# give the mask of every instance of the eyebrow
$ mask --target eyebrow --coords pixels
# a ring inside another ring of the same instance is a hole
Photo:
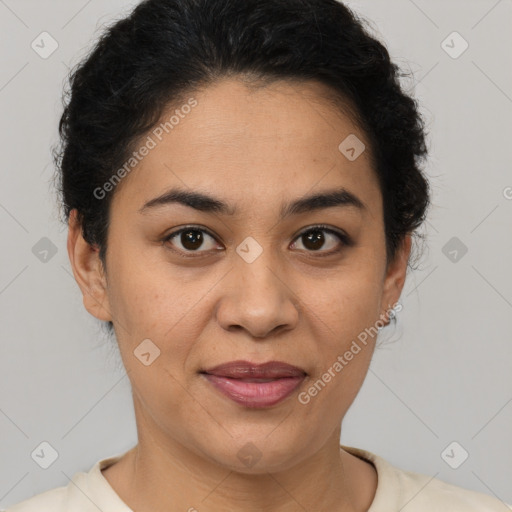
[[[344,188],[333,189],[309,195],[282,205],[280,212],[280,219],[282,220],[290,216],[319,210],[332,207],[351,207],[362,212],[368,210],[363,201],[351,192]],[[195,191],[191,191],[177,188],[173,188],[145,203],[138,211],[142,214],[146,214],[151,210],[156,208],[175,203],[184,205],[202,212],[234,216],[237,212],[236,208],[217,198]]]

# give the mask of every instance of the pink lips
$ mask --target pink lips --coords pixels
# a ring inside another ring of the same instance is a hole
[[[235,402],[247,407],[256,408],[268,407],[281,401],[293,392],[302,382],[306,376],[306,371],[283,362],[273,361],[258,365],[245,361],[232,361],[201,372],[210,383],[223,394]]]

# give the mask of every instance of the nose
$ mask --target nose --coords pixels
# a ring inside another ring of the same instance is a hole
[[[268,251],[264,251],[253,263],[248,263],[241,258],[237,257],[232,271],[228,273],[223,289],[224,292],[220,298],[216,308],[217,321],[226,331],[245,330],[254,338],[266,338],[278,332],[295,328],[299,319],[299,301],[282,269],[269,258],[263,256]]]

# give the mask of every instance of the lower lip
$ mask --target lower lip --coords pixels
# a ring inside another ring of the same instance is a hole
[[[260,408],[272,406],[282,401],[294,391],[303,381],[306,376],[281,378],[266,382],[250,382],[246,380],[224,377],[208,374],[203,374],[206,379],[217,389],[226,396],[235,402],[246,407],[255,408]]]

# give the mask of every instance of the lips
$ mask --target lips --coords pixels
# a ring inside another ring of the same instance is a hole
[[[298,377],[303,376],[307,373],[298,367],[279,361],[272,361],[260,364],[255,364],[245,361],[232,361],[203,371],[208,374],[236,379],[275,379],[289,377]]]
[[[272,361],[261,364],[256,364],[245,361],[234,361],[210,368],[201,372],[208,382],[212,384],[215,389],[235,402],[246,407],[256,408],[267,407],[277,404],[286,398],[300,385],[307,375],[305,371],[295,366],[279,361]]]

